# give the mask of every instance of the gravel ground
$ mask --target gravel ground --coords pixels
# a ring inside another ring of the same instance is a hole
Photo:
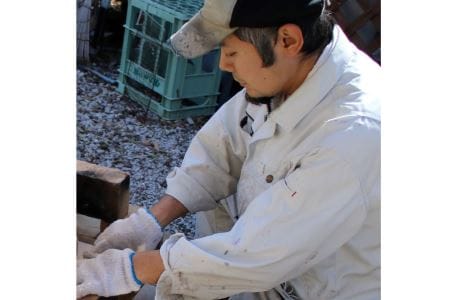
[[[130,174],[130,203],[148,207],[157,201],[164,193],[166,186],[165,178],[174,167],[180,165],[191,139],[208,118],[200,117],[186,120],[170,121],[163,120],[156,114],[149,112],[145,118],[145,109],[126,97],[115,91],[115,86],[105,82],[89,72],[77,69],[77,159],[100,165],[119,169]],[[166,228],[166,233],[182,232],[192,239],[194,231],[194,216],[189,214],[185,217],[178,219]],[[117,72],[112,69],[103,69],[103,73],[114,79],[117,78]]]

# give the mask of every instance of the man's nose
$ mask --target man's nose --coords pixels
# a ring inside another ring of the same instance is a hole
[[[219,68],[224,71],[231,72],[233,72],[233,66],[229,58],[226,57],[223,53],[223,51],[220,51],[220,55]]]

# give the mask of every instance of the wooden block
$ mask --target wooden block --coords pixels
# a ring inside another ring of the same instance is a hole
[[[101,220],[87,216],[79,214],[77,214],[77,236],[78,240],[79,240],[86,243],[93,244],[95,240],[99,234],[101,230],[100,229]]]
[[[86,296],[80,299],[83,300],[95,300],[99,299],[99,296],[93,295],[90,295]]]
[[[117,297],[118,299],[116,300],[130,300],[134,299],[134,298],[137,293],[135,292],[133,292],[125,295],[121,295]]]
[[[125,218],[128,214],[129,190],[130,178],[128,174],[117,169],[109,168],[92,164],[82,161],[77,161],[77,212],[81,214],[100,219],[110,223],[120,218]]]

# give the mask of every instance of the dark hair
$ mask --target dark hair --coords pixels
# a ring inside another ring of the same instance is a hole
[[[301,52],[306,55],[321,52],[332,39],[333,25],[334,27],[335,22],[331,15],[328,11],[324,10],[320,17],[312,19],[303,17],[304,18],[291,23],[298,25],[302,31],[304,40],[304,43]],[[275,60],[275,56],[273,48],[277,40],[279,27],[265,27],[261,28],[239,27],[234,33],[240,40],[248,42],[254,45],[256,48],[263,61],[263,66],[268,67],[274,64]]]

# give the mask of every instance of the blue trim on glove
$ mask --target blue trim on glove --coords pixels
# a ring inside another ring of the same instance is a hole
[[[144,206],[145,211],[152,217],[159,226],[162,232],[162,228],[163,228],[157,219],[150,210],[149,210],[145,207]]]
[[[133,278],[135,281],[139,286],[143,286],[143,284],[137,277],[135,273],[134,265],[133,260],[133,258],[135,254],[135,252],[131,252],[133,253],[130,253],[129,257],[131,264],[131,269]]]

